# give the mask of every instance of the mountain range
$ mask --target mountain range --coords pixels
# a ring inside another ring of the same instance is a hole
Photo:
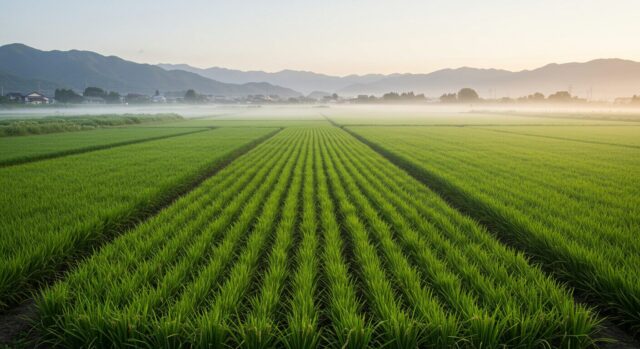
[[[6,92],[29,92],[37,89],[51,96],[56,88],[70,88],[80,91],[89,86],[95,86],[124,94],[129,93],[178,92],[194,89],[200,93],[228,96],[267,95],[278,95],[285,98],[306,95],[317,97],[337,93],[343,96],[370,95],[381,95],[388,92],[406,92],[423,93],[430,97],[437,97],[444,93],[455,92],[464,87],[474,88],[483,98],[517,97],[539,92],[546,95],[564,90],[580,97],[611,100],[615,98],[640,94],[640,62],[618,59],[598,59],[582,63],[549,64],[533,70],[512,71],[497,69],[482,69],[466,67],[454,69],[444,69],[425,74],[378,74],[335,76],[306,71],[286,70],[276,72],[244,71],[215,67],[203,69],[183,64],[165,64],[153,65],[131,62],[115,56],[105,56],[94,52],[74,50],[66,51],[43,51],[21,44],[8,44],[0,47],[0,87]]]
[[[70,88],[80,91],[89,86],[94,86],[123,94],[130,93],[139,93],[152,94],[156,89],[165,92],[174,92],[194,89],[200,93],[229,96],[241,96],[260,94],[267,95],[276,94],[282,97],[299,97],[299,93],[288,88],[273,85],[266,82],[253,82],[237,84],[216,81],[193,73],[180,70],[169,71],[153,65],[136,63],[113,56],[104,56],[94,52],[73,50],[69,51],[43,51],[21,44],[8,44],[0,47],[0,83],[6,91],[26,92],[40,90],[52,96],[54,88]]]
[[[380,74],[356,75],[350,75],[342,77],[321,74],[307,71],[285,70],[277,72],[251,71],[243,71],[217,67],[213,67],[204,69],[198,68],[185,64],[158,64],[158,66],[170,71],[181,70],[198,74],[211,79],[232,83],[245,83],[255,81],[263,81],[282,86],[286,86],[307,95],[315,91],[324,91],[328,93],[339,91],[351,85],[373,83],[389,76]]]
[[[517,97],[539,92],[547,95],[559,91],[568,91],[577,96],[595,99],[609,99],[640,94],[640,62],[615,59],[599,59],[581,63],[549,64],[533,70],[512,71],[496,69],[482,69],[466,67],[454,69],[444,69],[425,74],[400,74],[382,75],[378,74],[352,75],[342,77],[319,74],[311,72],[287,70],[271,73],[259,71],[241,71],[215,67],[206,69],[202,69],[183,64],[176,65],[160,64],[163,69],[189,71],[213,79],[230,83],[241,83],[249,81],[263,81],[288,87],[306,94],[312,91],[321,91],[325,93],[337,93],[344,96],[369,95],[380,95],[390,91],[423,93],[428,96],[437,97],[444,93],[455,92],[464,87],[474,88],[483,98]]]

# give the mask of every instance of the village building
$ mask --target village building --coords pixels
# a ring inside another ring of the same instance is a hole
[[[50,103],[50,99],[42,94],[34,91],[24,96],[23,97],[24,103],[29,104],[48,104]]]

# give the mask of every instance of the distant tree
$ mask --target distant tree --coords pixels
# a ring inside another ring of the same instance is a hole
[[[549,101],[558,102],[568,102],[572,100],[572,98],[571,94],[567,91],[559,91],[555,93],[550,95],[549,95],[548,99]]]
[[[440,97],[440,102],[445,103],[453,103],[457,102],[457,95],[454,93],[446,93],[441,96]]]
[[[479,100],[479,96],[475,90],[471,88],[462,88],[458,93],[457,98],[459,102],[463,103],[467,103],[474,102]]]
[[[116,103],[120,103],[120,101],[121,97],[119,93],[112,91],[111,91],[103,97],[105,99],[106,103],[114,104]]]
[[[537,92],[531,95],[530,95],[528,99],[532,101],[544,101],[545,99],[545,98],[544,94],[540,93],[541,92]]]
[[[88,87],[84,90],[83,95],[85,97],[97,97],[104,98],[107,94],[104,90],[98,87]]]
[[[156,90],[154,96],[159,96],[160,94],[159,90]]]
[[[402,102],[416,102],[425,101],[426,97],[422,94],[416,94],[412,91],[408,92],[404,92],[400,93],[393,92],[385,93],[381,99],[386,102],[395,102],[393,101]]]
[[[70,89],[56,89],[54,93],[54,99],[57,101],[61,103],[80,103],[83,101],[83,97],[78,94],[74,91]]]
[[[631,103],[638,104],[640,104],[640,96],[638,95],[634,95],[631,100]]]
[[[386,101],[393,101],[398,100],[400,99],[400,95],[398,93],[394,92],[388,92],[390,93],[385,93],[382,97],[383,100]]]
[[[376,96],[363,94],[362,95],[358,95],[355,99],[351,100],[356,103],[365,103],[376,102],[377,100]]]
[[[190,90],[187,90],[184,96],[184,101],[187,102],[194,102],[198,101],[198,94],[192,89],[188,89]]]
[[[125,99],[126,103],[133,104],[142,104],[149,103],[151,102],[151,98],[147,95],[138,94],[132,93],[130,93],[125,96]]]

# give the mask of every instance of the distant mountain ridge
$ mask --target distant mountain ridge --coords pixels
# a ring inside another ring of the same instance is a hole
[[[372,83],[349,86],[337,92],[344,94],[378,94],[390,91],[412,91],[432,96],[438,96],[446,92],[454,92],[464,87],[475,88],[482,97],[517,97],[539,92],[547,95],[561,90],[568,91],[575,95],[597,99],[612,99],[640,93],[640,62],[618,59],[598,59],[583,63],[549,64],[536,69],[513,72],[504,70],[471,68],[445,69],[426,74],[408,74],[385,78]]]
[[[194,89],[201,93],[233,97],[252,95],[277,95],[284,98],[301,96],[299,91],[306,95],[321,96],[335,92],[343,96],[370,95],[381,95],[387,92],[413,92],[435,97],[467,87],[474,88],[483,98],[517,97],[539,92],[547,95],[563,89],[577,96],[595,99],[610,99],[640,94],[640,62],[613,58],[609,59],[598,59],[582,63],[549,64],[533,70],[512,71],[496,69],[482,69],[466,67],[454,69],[444,69],[425,74],[378,74],[335,76],[305,71],[285,70],[279,72],[243,71],[215,67],[206,69],[197,68],[187,65],[153,65],[131,62],[115,56],[105,56],[89,51],[43,51],[21,44],[8,44],[0,47],[0,85],[5,92],[27,92],[39,90],[51,95],[56,88],[71,88],[80,91],[89,86],[95,86],[125,94],[130,93],[176,92]]]
[[[94,52],[73,50],[69,51],[43,51],[21,44],[8,44],[0,47],[0,76],[5,76],[8,85],[21,91],[34,90],[39,82],[41,89],[51,94],[56,87],[64,87],[82,91],[85,87],[94,86],[124,94],[129,93],[140,93],[151,94],[156,90],[167,92],[194,89],[200,93],[230,96],[244,96],[252,94],[261,94],[265,95],[276,94],[282,97],[295,97],[301,94],[290,89],[263,82],[252,82],[240,84],[223,83],[189,72],[179,70],[168,71],[153,65],[136,63],[113,56],[104,56]]]
[[[214,67],[203,69],[184,64],[158,64],[158,66],[169,71],[180,70],[191,72],[212,79],[229,83],[244,83],[252,81],[263,81],[282,86],[285,86],[307,95],[315,91],[329,91],[333,92],[355,84],[363,84],[375,82],[388,76],[381,74],[351,75],[340,77],[306,71],[284,70],[277,72],[251,71],[245,71]]]
[[[444,69],[425,74],[393,74],[389,75],[371,74],[360,76],[354,75],[339,77],[309,72],[285,70],[274,73],[255,71],[248,72],[215,67],[206,69],[197,68],[186,65],[176,65],[160,64],[165,69],[178,69],[188,71],[222,81],[237,83],[249,80],[264,81],[289,87],[307,94],[317,90],[348,96],[355,96],[360,94],[377,95],[393,91],[423,93],[428,96],[437,97],[444,93],[455,92],[464,87],[474,88],[483,98],[518,97],[541,91],[546,95],[562,90],[569,91],[575,95],[597,99],[609,99],[640,94],[640,62],[613,58],[611,59],[598,59],[582,63],[549,64],[533,70],[512,71],[497,69],[484,69],[465,67],[454,69]]]

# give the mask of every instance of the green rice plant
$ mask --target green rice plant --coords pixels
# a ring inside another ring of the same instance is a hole
[[[127,343],[136,338],[144,338],[146,332],[145,327],[153,327],[153,319],[159,315],[157,311],[158,305],[154,308],[152,304],[141,305],[133,303],[128,307],[115,309],[113,298],[132,302],[145,300],[147,293],[154,288],[130,288],[132,278],[125,276],[120,284],[116,283],[110,288],[103,287],[119,279],[111,272],[119,269],[115,263],[130,261],[129,266],[119,272],[125,273],[132,268],[135,259],[123,258],[129,256],[139,256],[138,250],[128,254],[128,249],[137,244],[144,246],[149,234],[168,234],[163,230],[140,229],[119,238],[91,260],[83,264],[77,272],[69,276],[68,282],[55,285],[53,289],[46,292],[39,307],[44,318],[54,336],[66,340],[69,345],[80,338],[82,343],[94,341],[103,334],[113,333],[111,329],[120,326],[136,329],[121,333],[118,343]],[[261,205],[261,199],[277,177],[278,170],[288,159],[287,152],[278,154],[271,149],[272,157],[268,156],[268,147],[259,147],[256,152],[246,156],[246,164],[252,164],[253,160],[271,162],[271,166],[245,168],[242,164],[225,169],[220,174],[221,178],[218,182],[216,176],[203,184],[203,188],[212,187],[212,191],[204,190],[208,199],[201,199],[196,191],[182,200],[196,199],[200,204],[202,214],[200,218],[183,223],[182,231],[199,231],[200,236],[208,239],[216,226],[221,228],[242,208],[242,214],[238,218],[243,224],[234,224],[219,247],[211,251],[211,256],[227,262],[233,250],[231,241],[238,241]],[[108,317],[112,322],[96,321],[85,322],[86,314],[103,314],[109,313]],[[252,195],[252,199],[243,205],[235,204],[229,205],[230,194],[245,199]],[[228,204],[218,215],[218,219],[197,228],[190,223],[199,221],[204,224],[215,214],[216,206],[218,211]],[[72,293],[74,289],[82,291],[83,298],[73,303],[74,297],[63,296]],[[154,256],[159,262],[171,265],[166,259],[160,258],[163,250],[158,247]],[[161,215],[156,219],[158,223],[169,222],[178,217]],[[146,275],[148,284],[159,270],[155,269],[156,273],[147,273],[135,275]],[[192,294],[187,298],[191,304],[199,299]],[[73,328],[80,328],[75,322],[82,323],[82,331],[74,333]],[[247,178],[251,178],[251,183],[240,190]],[[109,339],[100,339],[104,344],[114,340],[113,336]],[[238,170],[248,170],[237,178]],[[131,293],[139,292],[139,297],[131,298]],[[230,187],[229,179],[239,181]],[[73,304],[72,310],[59,310]],[[177,241],[172,245],[187,248]],[[192,248],[199,251],[202,246],[196,245]],[[216,191],[228,189],[220,195]],[[183,208],[179,213],[190,213]],[[159,226],[152,221],[148,226]],[[203,267],[203,273],[212,269]],[[67,316],[58,316],[65,311]],[[256,191],[256,186],[260,186],[260,190]],[[263,177],[269,173],[268,179]],[[188,289],[182,292],[188,293]]]
[[[361,274],[361,282],[365,285],[367,298],[370,302],[375,313],[381,320],[382,335],[385,346],[399,348],[418,347],[422,327],[414,320],[413,316],[404,310],[390,283],[374,248],[370,242],[367,231],[358,218],[356,208],[351,202],[338,178],[325,146],[322,150],[322,154],[337,205],[344,221],[345,228],[350,235],[353,246],[355,260]]]
[[[284,342],[284,346],[288,348],[312,349],[318,346],[321,334],[318,328],[318,316],[316,300],[318,271],[319,262],[317,258],[318,241],[317,232],[317,221],[315,213],[314,182],[313,166],[315,141],[315,132],[309,132],[308,138],[311,143],[305,156],[305,163],[302,219],[299,228],[301,235],[301,239],[295,260],[296,268],[291,281],[291,298],[289,302],[287,318],[287,327]]]
[[[0,196],[0,209],[4,213],[0,224],[0,256],[4,262],[0,266],[0,308],[4,308],[26,297],[34,287],[52,277],[64,265],[69,263],[83,251],[115,234],[168,202],[229,159],[269,134],[270,130],[244,130],[235,129],[210,131],[187,135],[182,139],[174,138],[159,140],[34,163],[0,169],[0,184],[4,188]]]
[[[117,128],[102,129],[80,132],[50,134],[25,137],[0,137],[0,167],[54,158],[69,155],[133,144],[207,131],[207,128],[193,128],[135,127]]]
[[[330,195],[327,178],[323,164],[319,146],[314,149],[315,174],[317,179],[317,191],[318,203],[320,210],[319,214],[323,236],[322,244],[324,248],[321,256],[323,263],[323,275],[327,288],[326,300],[327,316],[331,324],[330,334],[326,340],[331,346],[338,348],[360,348],[367,347],[372,343],[373,327],[365,318],[361,308],[362,306],[356,295],[356,288],[352,277],[349,273],[349,267],[343,256],[344,244],[335,214],[335,207]]]
[[[280,304],[287,276],[289,250],[294,241],[294,230],[298,219],[297,214],[299,204],[298,197],[294,195],[297,188],[290,188],[291,192],[288,196],[282,211],[281,222],[278,227],[273,247],[268,259],[268,268],[261,280],[262,285],[258,294],[252,297],[249,303],[249,313],[238,327],[239,336],[236,340],[242,348],[264,348],[271,347],[278,343],[280,331],[278,327],[278,308]],[[304,161],[309,161],[305,156]],[[301,174],[298,170],[296,174]]]
[[[640,164],[633,148],[514,134],[498,133],[481,129],[459,129],[399,128],[385,131],[384,135],[374,128],[354,128],[353,131],[370,140],[370,144],[393,161],[427,183],[457,207],[487,226],[504,241],[525,252],[561,281],[565,281],[578,290],[581,296],[598,305],[601,310],[634,333],[640,329],[640,276],[638,269],[640,244],[637,239],[630,238],[638,232],[638,188],[635,182]],[[494,143],[500,138],[500,146]]]
[[[556,282],[545,276],[536,268],[532,268],[522,255],[510,251],[472,221],[453,210],[431,192],[422,187],[413,179],[395,168],[371,165],[378,163],[383,165],[387,162],[379,156],[374,156],[360,144],[340,144],[341,149],[348,145],[358,156],[350,156],[351,162],[357,165],[353,172],[360,179],[360,173],[365,173],[362,187],[371,189],[367,194],[376,199],[387,216],[401,231],[416,226],[424,236],[423,240],[416,234],[411,240],[414,247],[406,246],[409,251],[414,250],[418,257],[424,258],[424,252],[432,248],[450,265],[458,270],[459,276],[469,290],[476,293],[477,297],[485,302],[485,307],[501,309],[502,316],[510,320],[509,331],[514,333],[512,340],[526,341],[525,333],[535,340],[547,333],[548,341],[564,343],[569,346],[573,342],[582,345],[591,341],[588,337],[598,323],[587,309],[575,305],[572,298]],[[529,320],[537,318],[546,318],[546,328],[535,327],[536,323]],[[424,268],[434,269],[434,259],[430,257]],[[366,167],[370,172],[359,172]],[[406,214],[406,219],[395,208]],[[566,321],[570,318],[580,320]],[[392,182],[389,178],[397,178]]]
[[[41,327],[51,344],[64,347],[141,347],[166,348],[199,347],[290,348],[439,347],[547,347],[580,348],[591,346],[598,321],[590,310],[574,301],[570,292],[523,256],[505,245],[471,219],[447,205],[443,199],[339,127],[316,126],[287,128],[246,154],[144,223],[125,233],[75,267],[61,281],[47,288],[37,299]]]
[[[127,114],[117,115],[112,115],[57,116],[52,116],[40,118],[10,118],[0,119],[0,137],[6,137],[68,132],[88,130],[92,130],[98,128],[142,124],[183,121],[183,117],[176,114]]]
[[[239,307],[256,270],[258,262],[263,253],[271,231],[279,212],[281,197],[287,193],[282,210],[287,213],[292,211],[293,217],[282,217],[280,223],[290,228],[293,224],[295,215],[295,207],[301,185],[301,174],[303,167],[301,163],[295,164],[297,156],[293,156],[272,192],[269,198],[265,203],[262,215],[257,221],[244,249],[230,271],[228,277],[215,295],[204,313],[192,321],[194,336],[193,342],[195,347],[220,347],[228,344],[232,337],[232,332],[233,325],[229,323],[230,319],[235,312],[239,311]],[[298,147],[298,155],[302,152]]]

